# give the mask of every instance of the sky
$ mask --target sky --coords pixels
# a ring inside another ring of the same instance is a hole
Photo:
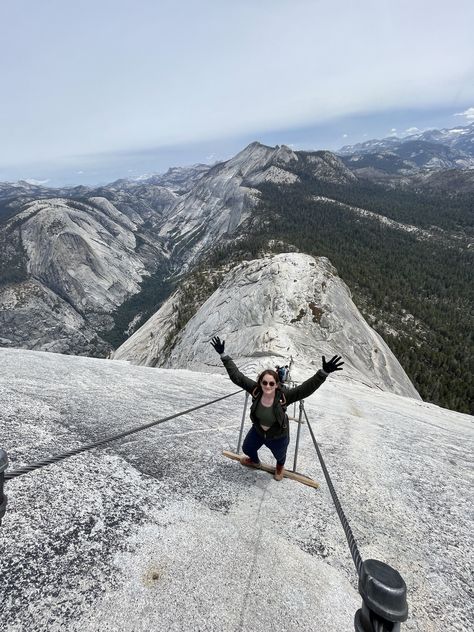
[[[287,144],[297,149],[334,149],[370,138],[404,134],[409,128],[452,127],[474,121],[474,39],[470,30],[474,20],[474,3],[470,0],[353,0],[241,0],[237,3],[223,0],[77,0],[73,3],[60,0],[17,0],[0,7],[0,180],[32,178],[52,184],[95,183],[165,170],[171,166],[227,159],[255,139],[266,144]]]

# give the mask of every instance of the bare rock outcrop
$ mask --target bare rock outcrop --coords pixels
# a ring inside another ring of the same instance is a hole
[[[296,253],[287,253],[239,264],[226,275],[222,283],[170,343],[170,331],[179,295],[175,294],[153,317],[115,352],[114,358],[138,364],[174,368],[188,368],[199,371],[215,371],[220,362],[209,343],[216,333],[226,340],[226,350],[247,373],[254,374],[265,368],[292,362],[292,377],[299,381],[321,366],[321,356],[342,355],[345,361],[344,376],[372,387],[419,399],[419,395],[394,355],[384,341],[366,322],[353,302],[348,288],[327,259]]]

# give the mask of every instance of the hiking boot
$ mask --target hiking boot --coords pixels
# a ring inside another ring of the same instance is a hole
[[[281,465],[277,464],[274,475],[274,479],[278,481],[280,481],[283,479],[284,475],[284,465]]]
[[[259,462],[255,462],[250,459],[250,457],[243,455],[240,459],[240,463],[243,465],[257,468],[261,467]]]

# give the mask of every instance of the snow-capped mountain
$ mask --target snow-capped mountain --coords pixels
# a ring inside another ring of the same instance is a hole
[[[424,131],[408,136],[407,139],[419,140],[441,144],[449,147],[452,149],[464,152],[474,157],[474,122],[468,125],[451,128],[447,128],[440,130],[434,129]]]
[[[430,130],[414,134],[401,138],[394,136],[382,139],[371,140],[350,146],[344,146],[339,152],[344,163],[360,177],[382,183],[389,183],[414,187],[423,186],[429,189],[431,184],[436,188],[442,188],[446,175],[440,181],[435,175],[443,174],[448,170],[454,170],[448,182],[447,190],[455,190],[455,175],[461,170],[466,170],[468,181],[474,168],[474,123],[465,127],[439,130]],[[469,186],[469,182],[464,182],[464,187]],[[421,172],[422,179],[416,176]]]
[[[184,631],[231,632],[240,630],[299,632],[349,632],[361,603],[353,562],[306,425],[302,426],[297,469],[320,483],[318,491],[287,479],[278,482],[264,472],[246,469],[222,456],[222,449],[236,450],[245,397],[241,393],[213,405],[75,457],[7,481],[8,507],[1,526],[2,628],[6,632]],[[471,632],[474,612],[470,596],[473,543],[472,417],[369,387],[345,378],[343,371],[329,377],[304,405],[363,559],[377,558],[398,570],[406,582],[410,617],[401,627],[401,632]],[[0,402],[1,447],[7,451],[12,469],[208,402],[238,390],[220,370],[212,374],[131,366],[127,363],[21,350],[0,349]],[[292,423],[288,466],[292,468],[297,424]],[[271,454],[263,447],[261,460],[271,464]]]
[[[298,380],[321,365],[321,356],[343,355],[346,364],[344,375],[373,387],[412,397],[419,398],[418,394],[395,357],[383,340],[364,320],[352,301],[350,292],[328,260],[294,252],[243,263],[228,272],[220,286],[189,321],[182,331],[176,331],[176,319],[179,312],[180,292],[173,295],[158,312],[115,352],[113,358],[143,365],[191,369],[201,371],[215,371],[216,361],[215,353],[209,342],[216,333],[225,339],[228,351],[245,371],[255,375],[265,368],[293,362],[292,377]]]
[[[347,167],[353,168],[360,175],[363,169],[370,174],[370,169],[384,171],[390,174],[410,174],[422,169],[429,170],[465,169],[474,167],[474,158],[456,150],[450,149],[449,147],[431,142],[412,140],[393,145],[389,149],[377,151],[373,153],[366,151],[359,153],[353,153],[342,158]]]
[[[468,125],[452,128],[446,128],[441,130],[433,129],[418,132],[402,137],[392,136],[381,139],[373,139],[357,144],[343,146],[338,153],[342,155],[372,153],[376,153],[381,151],[398,149],[401,145],[418,141],[424,143],[443,145],[453,150],[466,153],[474,158],[474,122]]]

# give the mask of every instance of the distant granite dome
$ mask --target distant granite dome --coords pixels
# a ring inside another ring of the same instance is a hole
[[[114,322],[110,315],[128,296],[137,292],[143,277],[149,274],[143,261],[137,253],[136,224],[105,198],[91,197],[85,202],[61,198],[42,199],[28,203],[23,210],[1,227],[0,238],[12,249],[16,243],[16,252],[0,252],[0,265],[8,265],[9,259],[19,259],[24,270],[24,277],[0,286],[0,344],[4,346],[20,346],[39,350],[92,355],[106,353],[109,345],[96,334],[98,330],[110,328]]]
[[[243,370],[255,376],[260,370],[280,364],[289,364],[293,358],[292,378],[299,380],[304,379],[321,366],[321,356],[342,355],[345,362],[343,376],[376,388],[419,399],[419,395],[394,355],[384,341],[366,322],[352,301],[349,289],[326,258],[315,258],[304,254],[286,253],[239,264],[226,275],[221,285],[199,309],[176,338],[170,352],[169,341],[179,301],[179,292],[174,294],[155,315],[115,352],[114,359],[127,360],[135,364],[215,372],[220,366],[220,361],[210,344],[212,336],[217,335],[226,340],[226,350]]]

